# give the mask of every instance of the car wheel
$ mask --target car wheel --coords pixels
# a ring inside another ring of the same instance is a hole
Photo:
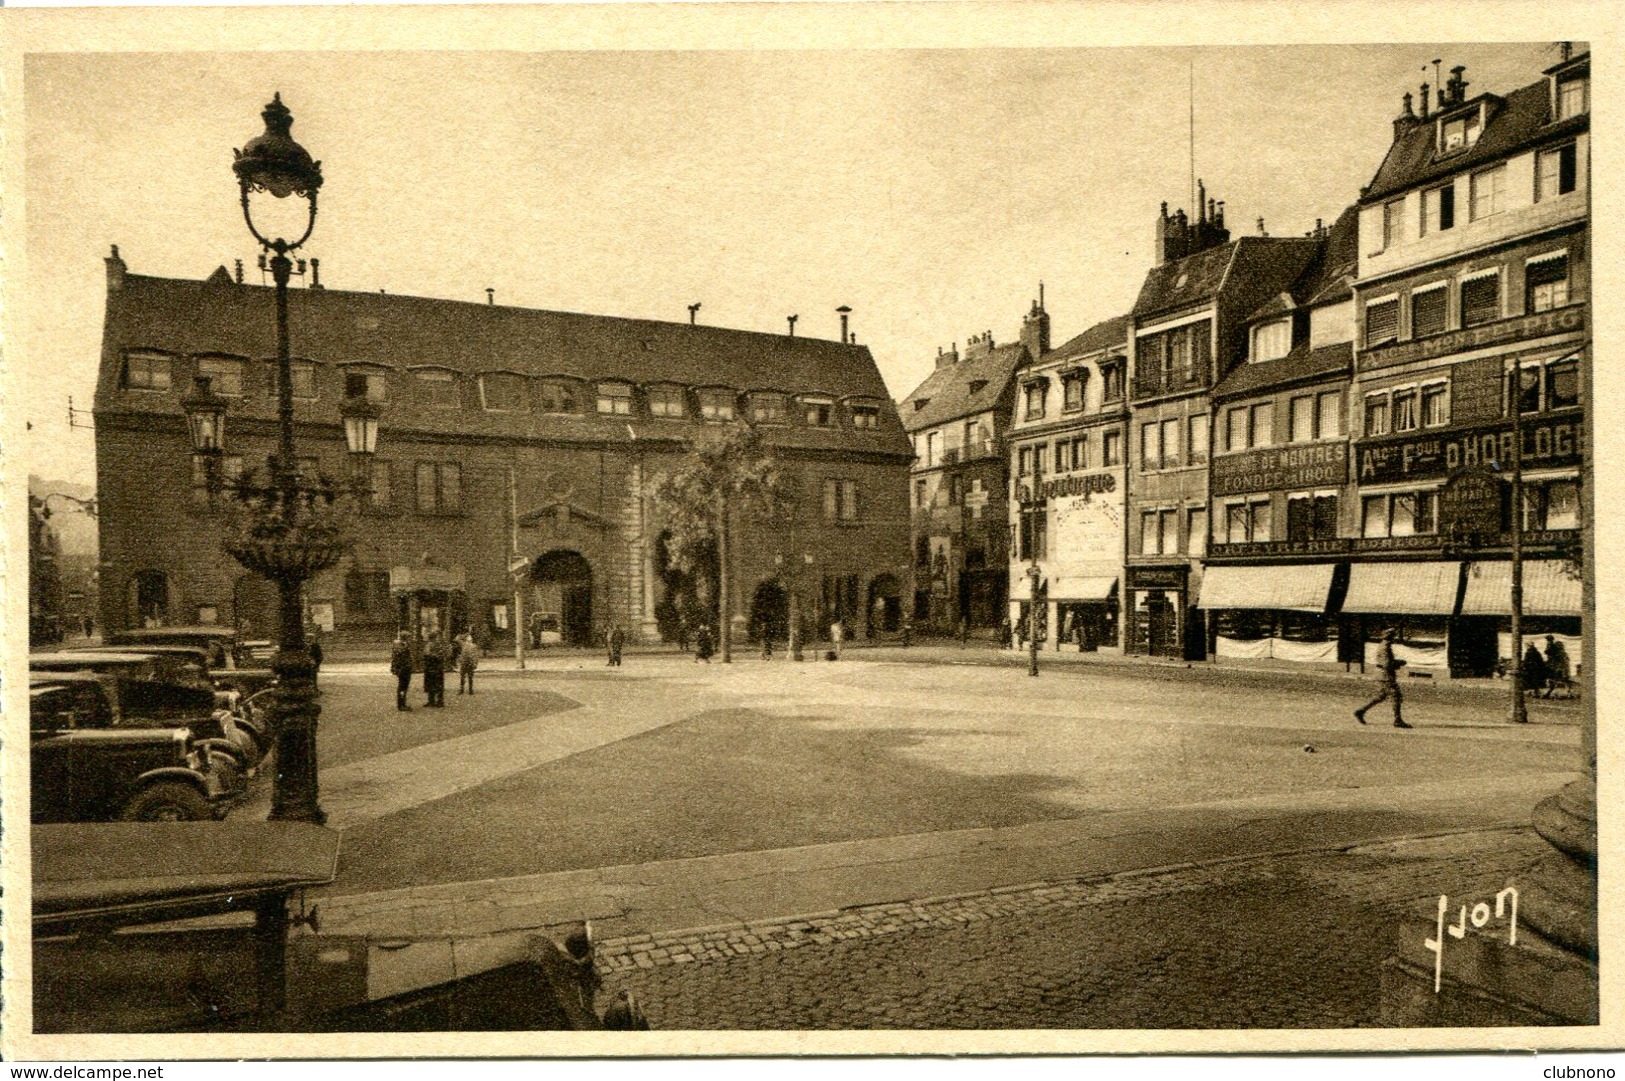
[[[214,813],[207,799],[192,786],[182,782],[166,781],[150,785],[131,799],[120,816],[123,821],[146,822],[181,821],[202,821],[214,818]]]

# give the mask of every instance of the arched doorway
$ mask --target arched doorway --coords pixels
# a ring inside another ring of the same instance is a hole
[[[526,617],[544,644],[549,641],[578,646],[593,645],[592,590],[592,573],[590,564],[579,552],[556,549],[536,559],[532,567],[532,584],[533,616]]]
[[[884,573],[871,580],[868,592],[868,626],[870,635],[877,633],[894,633],[900,630],[902,617],[902,591],[896,575]]]
[[[170,596],[167,575],[162,570],[148,569],[137,572],[131,580],[129,590],[129,618],[131,627],[164,626],[170,622],[169,615]]]
[[[778,581],[770,579],[759,584],[755,591],[750,610],[748,632],[751,640],[759,640],[764,624],[775,641],[783,642],[788,639],[789,630],[787,593]]]
[[[233,587],[233,611],[235,624],[240,634],[246,639],[274,639],[278,637],[279,625],[279,596],[276,587],[266,578],[253,574],[246,574],[237,578]]]

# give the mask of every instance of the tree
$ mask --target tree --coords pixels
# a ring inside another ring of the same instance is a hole
[[[716,432],[703,433],[673,471],[658,476],[652,493],[656,514],[667,532],[666,547],[674,567],[688,572],[702,563],[713,545],[719,573],[718,603],[719,641],[723,662],[731,662],[731,558],[733,531],[740,515],[765,522],[778,513],[785,497],[778,462],[755,428],[744,422]]]

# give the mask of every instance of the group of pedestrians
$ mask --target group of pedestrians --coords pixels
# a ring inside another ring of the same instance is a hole
[[[470,632],[464,632],[449,643],[442,632],[434,632],[423,645],[422,654],[423,689],[428,707],[441,708],[445,707],[445,674],[449,668],[459,672],[459,694],[475,694],[474,677],[481,655],[481,649]],[[397,711],[412,711],[407,699],[416,665],[407,632],[398,633],[392,646],[390,670],[396,679]]]
[[[1524,693],[1550,697],[1554,689],[1572,687],[1572,670],[1566,647],[1552,635],[1546,635],[1546,654],[1541,653],[1533,640],[1529,642],[1521,660],[1521,674]],[[1379,691],[1373,699],[1354,711],[1355,720],[1362,725],[1367,723],[1366,713],[1387,700],[1392,702],[1393,727],[1405,729],[1414,727],[1403,719],[1402,711],[1403,697],[1398,675],[1407,662],[1393,654],[1398,632],[1391,628],[1383,632],[1375,661]]]

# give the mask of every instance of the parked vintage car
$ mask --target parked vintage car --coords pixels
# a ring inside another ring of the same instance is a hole
[[[36,822],[129,821],[183,821],[217,819],[225,815],[234,794],[224,768],[227,759],[195,740],[186,727],[165,726],[131,727],[122,723],[114,678],[85,672],[30,675],[30,699],[32,820]]]
[[[213,823],[36,826],[32,831],[33,1011],[35,1031],[52,1033],[538,1031],[649,1028],[634,998],[624,991],[600,1007],[591,928],[583,922],[460,941],[441,936],[335,934],[320,929],[320,892],[338,870],[340,834],[307,823],[230,821]]]
[[[143,645],[78,645],[67,647],[61,652],[102,654],[106,653],[137,654],[153,657],[163,681],[200,686],[214,691],[216,707],[237,710],[245,697],[232,686],[233,681],[210,670],[210,650],[202,646],[165,644]]]
[[[114,677],[122,726],[185,725],[200,742],[233,758],[235,772],[244,776],[254,769],[268,748],[269,738],[260,724],[240,717],[217,703],[214,690],[205,682],[173,672],[173,658],[131,653],[87,650],[29,654],[31,673],[94,672]]]
[[[258,648],[263,644],[243,640],[233,628],[215,626],[136,628],[106,632],[104,642],[109,645],[184,645],[205,649],[209,655],[209,670],[217,686],[231,686],[247,697],[271,684],[276,677],[268,666],[269,653]]]

